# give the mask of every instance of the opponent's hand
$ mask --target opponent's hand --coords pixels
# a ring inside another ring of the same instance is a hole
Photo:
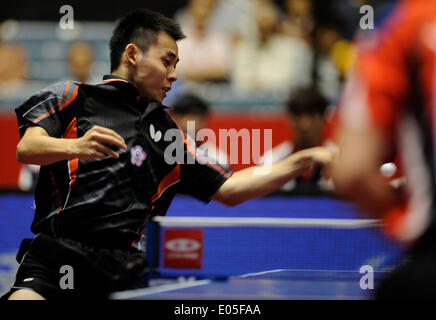
[[[108,146],[114,146],[126,150],[127,147],[123,138],[113,130],[99,126],[94,126],[89,130],[80,138],[76,139],[75,146],[75,152],[80,159],[88,160],[98,158],[103,158],[107,156],[111,156],[118,159],[120,155]]]

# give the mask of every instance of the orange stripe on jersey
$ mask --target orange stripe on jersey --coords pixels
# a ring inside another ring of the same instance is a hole
[[[143,229],[140,234],[140,237],[132,242],[131,244],[132,248],[135,244],[136,243],[144,238],[144,229]]]
[[[74,184],[76,180],[78,168],[79,160],[79,158],[74,158],[76,159],[69,160],[69,168],[70,182],[69,195],[71,191]],[[63,138],[71,138],[73,139],[78,138],[77,127],[77,118],[74,118],[69,125],[63,135]]]
[[[106,84],[110,82],[117,81],[125,82],[127,83],[128,81],[120,79],[112,79],[104,81],[103,80],[102,84]]]
[[[74,101],[77,96],[78,92],[79,85],[77,85],[73,93],[69,99],[61,105],[61,106],[59,110],[60,111],[66,107]]]
[[[62,98],[59,102],[59,103],[52,107],[49,111],[38,117],[34,120],[33,119],[32,123],[36,123],[42,118],[49,114],[59,105],[60,105],[66,96],[68,92],[69,88],[69,81],[67,81],[67,86]]]
[[[159,185],[158,190],[152,197],[152,202],[160,198],[160,197],[165,190],[172,185],[180,181],[180,164],[177,164],[176,166],[168,175],[163,178]]]
[[[70,123],[69,125],[62,136],[65,138],[77,138],[77,118],[75,117]]]
[[[59,110],[60,111],[66,107],[74,101],[77,96],[78,92],[79,85],[77,85],[73,93],[69,99],[63,103],[62,102],[66,96],[68,92],[69,88],[69,81],[67,81],[67,87],[62,98],[59,103],[54,106],[47,112],[32,121],[34,123],[36,123],[46,116],[50,114],[55,108],[61,104],[61,106]]]

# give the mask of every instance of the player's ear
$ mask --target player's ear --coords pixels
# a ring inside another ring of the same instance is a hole
[[[129,43],[125,48],[125,52],[126,58],[129,64],[133,66],[136,66],[138,61],[138,54],[140,54],[140,50],[139,49],[135,44],[131,43]]]

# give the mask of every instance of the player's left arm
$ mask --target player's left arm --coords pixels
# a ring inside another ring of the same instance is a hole
[[[375,218],[381,218],[384,214],[396,201],[399,196],[397,190],[385,181],[380,173],[379,169],[385,154],[387,143],[386,139],[381,131],[373,127],[357,130],[344,126],[340,130],[339,134],[341,141],[341,146],[340,151],[332,166],[332,172],[336,189],[338,193],[345,194],[349,200],[361,205],[375,216]]]

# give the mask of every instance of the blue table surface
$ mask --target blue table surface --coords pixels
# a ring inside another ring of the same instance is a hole
[[[362,214],[354,204],[326,196],[308,197],[310,196],[298,196],[290,197],[274,195],[250,200],[234,207],[227,207],[220,203],[212,201],[207,204],[188,196],[182,195],[178,195],[174,200],[167,213],[167,216],[202,216],[206,217],[210,216],[219,217],[256,217],[311,218],[353,219],[368,219],[367,215]]]
[[[315,300],[358,300],[371,299],[373,290],[360,288],[360,280],[363,275],[358,272],[329,271],[315,270],[310,271],[288,270],[273,270],[260,274],[231,277],[224,280],[201,280],[171,284],[160,286],[115,293],[111,298],[115,299],[144,300],[150,299],[203,300],[231,300],[235,299],[258,300],[282,299]],[[374,289],[383,275],[375,273],[374,278]]]

